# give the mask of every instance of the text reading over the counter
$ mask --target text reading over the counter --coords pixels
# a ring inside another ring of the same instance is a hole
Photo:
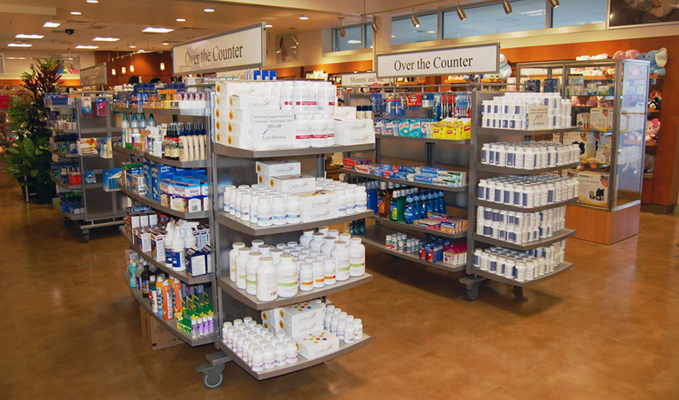
[[[472,67],[473,57],[467,58],[461,57],[454,59],[445,59],[438,56],[431,60],[426,60],[422,58],[416,61],[409,61],[403,62],[397,59],[394,63],[394,69],[397,71],[426,70],[435,69],[449,68],[466,67]]]
[[[218,46],[214,46],[211,51],[206,50],[205,48],[201,49],[200,53],[191,54],[188,50],[185,55],[185,61],[186,65],[193,65],[203,63],[208,63],[213,61],[217,61],[235,59],[243,57],[243,46],[232,46],[228,48],[221,48]]]

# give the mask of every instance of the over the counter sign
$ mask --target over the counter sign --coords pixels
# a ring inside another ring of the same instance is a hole
[[[499,69],[499,44],[492,44],[479,46],[454,48],[380,55],[377,56],[377,75],[381,78],[418,76],[484,74],[497,73]]]
[[[191,42],[181,44],[173,48],[173,70],[175,74],[181,74],[213,72],[261,67],[265,67],[265,32],[263,23],[251,26],[217,35],[201,38]]]

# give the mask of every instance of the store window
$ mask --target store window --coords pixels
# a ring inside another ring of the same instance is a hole
[[[608,0],[570,0],[561,2],[559,7],[553,10],[552,23],[552,27],[558,27],[602,23],[606,22],[608,6]]]
[[[434,41],[438,39],[438,14],[430,14],[426,15],[418,15],[417,18],[420,23],[420,28],[415,28],[410,16],[392,20],[392,45],[430,41]]]
[[[365,48],[372,48],[372,29],[370,24],[344,27],[346,36],[342,37],[339,28],[333,30],[334,51],[340,51],[353,50]]]
[[[443,13],[443,21],[442,38],[447,39],[521,31],[533,30],[546,28],[546,0],[518,0],[511,2],[513,13],[506,14],[501,3],[496,3],[475,7],[463,8],[467,16],[466,20],[460,21],[455,9]]]

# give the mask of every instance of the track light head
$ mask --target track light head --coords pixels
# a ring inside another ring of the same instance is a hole
[[[343,21],[344,17],[338,17],[338,18],[340,21],[340,26],[339,31],[342,38],[346,37],[346,32],[344,28],[343,27]]]
[[[466,20],[467,17],[466,14],[463,9],[458,6],[457,9],[457,14],[460,20],[462,21]]]
[[[508,14],[512,13],[513,10],[509,0],[503,0],[503,5],[504,11],[507,15]]]
[[[373,15],[372,24],[371,23],[372,27],[374,33],[378,33],[380,29],[376,22],[376,19]]]
[[[559,0],[549,0],[549,2],[552,8],[554,9],[560,6]]]
[[[420,27],[420,23],[417,17],[413,14],[412,16],[411,14],[411,20],[415,28],[419,28]]]

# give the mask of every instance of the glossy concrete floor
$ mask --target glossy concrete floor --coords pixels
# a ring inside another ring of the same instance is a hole
[[[139,310],[120,276],[126,242],[114,229],[94,230],[89,244],[82,243],[78,230],[66,227],[61,216],[49,206],[23,203],[18,189],[4,174],[0,176],[0,254],[1,260],[0,297],[0,399],[317,399],[334,398],[357,399],[679,399],[679,249],[674,244],[679,235],[678,217],[642,214],[640,236],[609,247],[569,239],[567,256],[577,267],[565,274],[525,290],[523,298],[515,298],[509,287],[491,282],[481,287],[478,301],[468,302],[458,276],[430,270],[371,251],[367,260],[375,281],[332,297],[338,306],[364,319],[365,331],[374,337],[373,344],[311,369],[259,383],[234,364],[227,367],[224,384],[217,390],[205,390],[195,369],[214,348],[181,346],[154,352],[141,340]]]

